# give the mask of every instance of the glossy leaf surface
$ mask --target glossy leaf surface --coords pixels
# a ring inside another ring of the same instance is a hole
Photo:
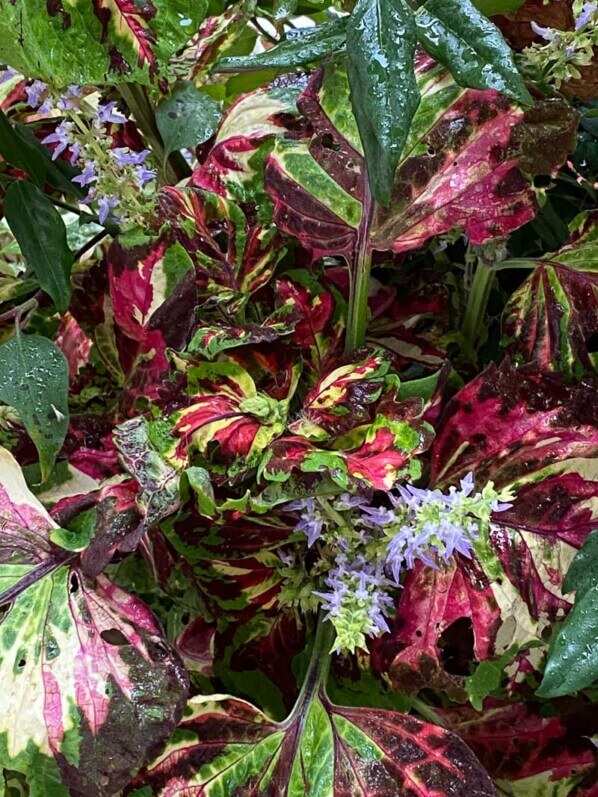
[[[187,689],[187,678],[178,658],[162,639],[161,629],[150,611],[137,599],[120,590],[102,576],[94,583],[84,577],[68,553],[50,543],[50,536],[57,526],[29,491],[17,463],[4,448],[0,452],[2,472],[0,500],[3,528],[0,544],[0,591],[4,612],[0,621],[0,670],[6,691],[0,723],[0,765],[24,774],[34,797],[74,794],[107,797],[130,781],[130,772],[151,757],[178,722]]]
[[[47,338],[17,333],[11,340],[0,347],[0,400],[16,409],[39,454],[42,481],[47,478],[65,438],[68,424],[68,363],[59,348]]]
[[[17,181],[8,188],[4,201],[4,212],[10,228],[18,242],[25,259],[37,278],[42,289],[54,300],[56,307],[60,313],[65,313],[69,307],[71,293],[70,282],[70,273],[73,257],[68,245],[65,225],[60,215],[54,206],[34,184],[23,181]]]
[[[148,83],[153,82],[160,68],[175,50],[182,46],[195,30],[205,11],[204,5],[198,4],[191,13],[186,4],[176,0],[160,0],[140,6],[130,0],[87,0],[76,5],[76,12],[66,3],[47,3],[42,0],[16,0],[0,8],[0,58],[29,76],[52,81],[63,86],[71,84],[117,83],[123,79]]]
[[[179,732],[156,764],[140,774],[126,794],[143,797],[151,791],[158,797],[193,797],[237,791],[260,795],[277,794],[289,796],[313,793],[319,795],[348,794],[364,796],[378,793],[393,796],[429,797],[464,792],[481,797],[494,797],[495,789],[468,748],[453,734],[408,716],[381,709],[364,709],[334,706],[321,692],[299,703],[299,709],[285,723],[275,724],[250,704],[228,696],[193,699]]]

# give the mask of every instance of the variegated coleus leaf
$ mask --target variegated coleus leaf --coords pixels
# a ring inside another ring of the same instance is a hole
[[[31,797],[71,795],[109,797],[129,782],[132,773],[154,756],[180,719],[188,688],[187,675],[178,656],[163,640],[161,629],[152,613],[137,599],[119,589],[102,576],[92,582],[79,568],[76,555],[53,544],[65,536],[27,487],[18,464],[4,448],[0,452],[1,483],[0,488],[0,605],[0,673],[5,692],[0,720],[0,767],[25,775]]]
[[[439,714],[449,727],[464,739],[504,793],[520,795],[554,795],[560,797],[594,797],[597,793],[598,759],[591,738],[598,729],[594,705],[590,703],[570,701],[556,706],[554,713],[547,714],[544,706],[528,702],[510,703],[488,700],[483,711],[477,712],[468,706],[440,709]]]
[[[205,4],[200,2],[190,9],[180,0],[156,0],[140,5],[131,0],[85,0],[76,4],[38,0],[16,0],[0,7],[0,59],[30,77],[37,77],[58,85],[119,83],[124,80],[149,84],[153,82],[170,57],[196,30],[205,13]]]
[[[377,208],[370,226],[370,248],[379,250],[410,251],[431,237],[461,227],[472,243],[483,243],[507,234],[533,218],[538,206],[531,180],[534,175],[553,173],[575,146],[576,119],[570,107],[561,101],[539,99],[531,109],[524,110],[496,92],[462,89],[428,57],[420,56],[415,66],[422,98],[397,172],[389,209]],[[364,162],[355,120],[350,111],[348,82],[341,62],[335,63],[314,74],[296,104],[307,121],[302,132],[278,137],[265,165],[266,187],[275,205],[276,225],[297,237],[314,256],[341,255],[350,260],[355,250],[364,197]]]
[[[293,308],[300,318],[296,325],[290,342],[302,350],[306,368],[318,374],[331,362],[340,355],[345,324],[346,312],[345,300],[330,273],[333,269],[327,269],[320,276],[297,269],[285,272],[284,276],[275,281],[274,288],[277,302]]]
[[[435,370],[442,367],[449,357],[454,362],[458,360],[454,348],[466,348],[462,336],[455,329],[453,302],[454,290],[446,276],[435,271],[424,269],[416,275],[412,273],[404,278],[399,277],[398,285],[390,289],[391,293],[379,306],[372,298],[370,302],[371,319],[368,325],[366,341],[370,345],[383,348],[387,356],[391,357],[394,366],[398,372],[410,364],[415,364],[427,370]]]
[[[246,23],[238,9],[234,6],[229,8],[222,14],[205,18],[198,30],[174,56],[169,60],[169,66],[171,70],[179,79],[193,81],[198,87],[206,82],[212,65],[216,61],[221,50],[225,49],[239,32],[241,28],[245,27]]]
[[[273,145],[274,139],[295,128],[298,123],[297,97],[305,86],[305,76],[285,76],[274,81],[271,85],[241,96],[232,104],[223,117],[215,137],[213,145],[199,169],[195,171],[189,184],[239,202],[255,202],[257,197],[264,194],[263,181],[263,162]]]
[[[172,455],[173,461],[186,462],[191,448],[207,457],[213,448],[218,452],[218,459],[228,464],[227,475],[232,477],[235,470],[245,470],[258,464],[263,452],[274,439],[283,433],[288,415],[290,400],[295,390],[299,374],[296,368],[294,378],[285,397],[278,400],[258,390],[250,374],[233,360],[223,360],[215,363],[183,364],[188,382],[188,391],[193,397],[188,406],[174,413],[169,420],[172,425],[172,435],[178,442]]]
[[[427,424],[420,421],[392,420],[379,414],[371,423],[354,428],[346,434],[331,441],[329,448],[318,447],[305,437],[293,436],[284,436],[272,442],[260,468],[261,475],[268,481],[286,482],[293,473],[324,474],[343,490],[367,487],[386,491],[391,489],[400,478],[421,475],[420,467],[415,457],[429,447],[433,434]]]
[[[491,366],[452,398],[437,429],[438,436],[431,451],[431,483],[444,488],[473,471],[479,489],[492,480],[498,488],[512,487],[517,495],[512,507],[496,516],[488,534],[475,543],[475,559],[470,562],[459,557],[449,571],[434,573],[422,566],[409,575],[399,600],[393,644],[385,647],[383,669],[394,672],[395,682],[420,688],[434,680],[438,686],[452,688],[455,695],[463,682],[454,675],[467,676],[476,662],[498,657],[513,646],[523,649],[508,673],[510,691],[537,670],[547,649],[543,633],[550,623],[563,618],[571,605],[571,596],[563,596],[562,583],[577,550],[595,523],[598,510],[598,476],[595,466],[598,449],[598,426],[593,388],[587,385],[563,385],[562,380],[524,368],[516,369],[506,361],[501,367]],[[461,640],[465,652],[457,672],[453,672],[442,651],[451,633]],[[413,606],[421,613],[419,627],[414,626]],[[438,581],[444,584],[443,601],[438,601]]]
[[[194,261],[197,275],[197,297],[200,303],[225,308],[231,316],[247,304],[251,296],[269,281],[278,262],[284,253],[280,235],[275,228],[263,226],[251,209],[243,211],[237,204],[213,193],[190,188],[165,187],[159,202],[162,215],[170,224],[174,235]]]
[[[512,508],[495,517],[498,524],[559,537],[579,548],[598,517],[598,475],[595,468],[595,460],[598,453],[598,406],[595,400],[595,388],[590,377],[579,383],[564,384],[558,375],[539,374],[531,367],[516,368],[506,361],[499,366],[492,365],[462,389],[449,403],[432,452],[431,477],[434,484],[440,486],[455,482],[472,470],[480,486],[491,479],[499,489],[510,486],[517,492],[517,499]]]
[[[588,343],[598,332],[598,212],[583,213],[573,221],[571,237],[562,249],[535,261],[533,272],[512,296],[503,313],[503,343],[513,360],[520,363],[533,362],[538,370],[559,372],[569,375],[580,375],[587,370],[595,370],[598,366],[597,354],[589,348]]]
[[[116,372],[120,369],[121,379],[126,387],[124,402],[131,404],[137,396],[155,397],[163,377],[170,365],[165,352],[171,347],[178,351],[186,345],[193,324],[196,299],[196,287],[194,263],[181,244],[165,235],[156,238],[136,233],[127,236],[121,236],[112,243],[106,255],[110,298],[103,301],[104,324],[96,330],[96,341],[101,353]]]
[[[202,356],[209,360],[216,358],[223,351],[246,346],[264,343],[273,343],[279,339],[292,335],[301,316],[289,303],[277,309],[259,324],[245,324],[241,326],[233,326],[220,323],[215,323],[211,325],[200,325],[196,330],[193,337],[188,346],[188,351],[192,354]]]
[[[125,793],[128,797],[205,797],[222,794],[278,795],[288,797],[310,794],[327,797],[383,795],[387,797],[440,797],[453,794],[470,794],[479,797],[494,797],[496,790],[468,747],[453,733],[403,714],[387,710],[335,706],[314,683],[309,683],[307,691],[285,722],[275,723],[249,703],[226,695],[192,698],[183,722],[163,754],[149,767],[138,775]]]
[[[139,485],[137,504],[143,519],[143,525],[148,526],[154,525],[167,516],[174,513],[181,506],[180,485],[180,473],[162,457],[155,442],[151,439],[151,427],[147,420],[140,416],[127,421],[116,428],[114,434],[115,444],[120,454],[122,464]]]
[[[341,366],[322,376],[316,384],[305,396],[300,417],[289,426],[289,431],[293,434],[312,440],[321,441],[336,437],[360,424],[371,420],[372,406],[380,397],[385,384],[385,378],[390,364],[380,350],[366,356],[360,361]]]

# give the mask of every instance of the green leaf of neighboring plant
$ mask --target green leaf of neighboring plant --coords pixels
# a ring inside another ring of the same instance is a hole
[[[25,171],[39,186],[43,186],[46,178],[46,165],[44,157],[32,143],[18,135],[16,128],[10,123],[5,113],[0,109],[0,154],[7,163]]]
[[[39,454],[42,482],[50,475],[56,456],[64,441],[68,426],[68,364],[63,354],[53,342],[44,337],[21,334],[17,332],[16,336],[0,347],[0,400],[16,409]]]
[[[347,18],[342,18],[296,34],[289,36],[279,44],[267,51],[253,55],[224,58],[217,62],[214,71],[219,72],[237,72],[270,68],[294,68],[312,63],[333,52],[344,48],[346,39]]]
[[[598,678],[598,529],[589,535],[583,547],[573,561],[563,584],[563,591],[576,591],[576,596],[573,608],[551,642],[548,654],[548,660],[542,682],[536,694],[542,697],[553,698],[569,694],[589,686]]]
[[[62,218],[48,198],[32,183],[18,180],[7,189],[4,204],[4,212],[9,226],[14,235],[29,266],[33,269],[41,287],[53,300],[59,312],[63,315],[68,309],[71,296],[70,278],[73,256],[68,246],[66,229]]]
[[[381,205],[388,205],[397,166],[410,130],[412,120],[419,105],[420,95],[414,71],[414,59],[417,36],[413,12],[404,0],[358,0],[347,27],[348,71],[352,105],[365,153],[369,182],[373,196]]]
[[[214,515],[216,510],[214,491],[211,482],[209,473],[205,468],[193,466],[186,469],[186,473],[190,486],[197,497],[197,503],[200,514],[210,517]]]
[[[449,68],[458,83],[466,87],[497,90],[527,105],[532,104],[532,99],[527,90],[514,62],[511,49],[496,26],[477,10],[470,0],[428,0],[417,12],[415,16],[419,40],[426,50],[436,59]]]
[[[146,3],[123,0],[88,0],[78,3],[47,2],[43,0],[16,0],[0,4],[0,60],[28,76],[39,78],[58,86],[93,84],[118,84],[124,80],[148,85],[154,83],[157,75],[173,53],[183,46],[195,32],[205,15],[207,3],[203,0],[191,4],[183,0],[156,0]]]
[[[169,98],[161,103],[156,110],[156,122],[164,143],[166,156],[185,147],[193,147],[208,140],[217,128],[221,115],[221,104],[199,89],[190,81],[177,87]]]
[[[472,705],[477,711],[481,711],[483,707],[483,703],[484,699],[500,688],[502,680],[505,675],[504,670],[507,665],[513,660],[518,650],[517,646],[513,646],[506,651],[499,659],[482,661],[476,668],[472,675],[465,678],[465,687]]]
[[[483,13],[489,16],[500,14],[508,13],[516,11],[524,4],[525,0],[473,0],[474,5]]]

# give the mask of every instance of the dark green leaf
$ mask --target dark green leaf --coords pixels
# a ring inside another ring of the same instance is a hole
[[[594,531],[587,539],[583,547],[574,560],[564,581],[564,590],[576,591],[575,603],[571,611],[551,642],[544,677],[536,694],[543,697],[552,698],[569,694],[589,686],[598,678],[598,531]]]
[[[519,9],[524,4],[525,0],[473,0],[474,4],[480,11],[488,16],[513,12]]]
[[[16,123],[14,129],[18,145],[21,149],[26,148],[37,151],[45,163],[45,181],[51,186],[64,193],[74,195],[82,198],[86,196],[86,191],[76,184],[72,182],[72,178],[78,174],[79,170],[62,160],[53,161],[50,150],[38,141],[31,127]]]
[[[429,0],[416,13],[417,32],[420,42],[433,57],[449,68],[458,84],[472,88],[497,90],[525,104],[531,104],[532,100],[515,65],[511,50],[498,28],[476,9],[470,0]]]
[[[414,58],[417,36],[413,13],[404,0],[359,0],[347,26],[348,71],[352,105],[365,153],[370,187],[374,198],[383,205],[388,204],[396,170],[410,129],[411,123],[419,104],[420,96],[414,71]]]
[[[188,82],[177,87],[169,98],[160,104],[156,110],[156,122],[165,146],[166,155],[186,147],[193,147],[208,140],[215,131],[221,116],[221,107],[220,103],[195,87],[194,83]]]
[[[34,272],[42,289],[52,297],[59,312],[64,314],[69,306],[71,294],[70,273],[73,257],[67,243],[66,229],[62,218],[48,198],[32,182],[18,181],[10,186],[6,193],[4,205],[5,216],[27,262]]]
[[[0,109],[0,154],[5,161],[11,165],[23,170],[41,187],[46,182],[46,160],[35,145],[24,135],[19,136],[16,129],[12,126],[4,112]]]
[[[21,419],[39,452],[42,480],[46,479],[50,473],[57,454],[62,446],[68,426],[68,364],[63,354],[51,340],[37,336],[27,336],[17,333],[15,337],[0,347],[0,400],[18,411]]]
[[[287,38],[271,49],[262,53],[247,56],[223,58],[216,64],[214,72],[237,72],[270,68],[293,68],[316,62],[320,58],[345,47],[347,19],[343,18],[308,30]]]

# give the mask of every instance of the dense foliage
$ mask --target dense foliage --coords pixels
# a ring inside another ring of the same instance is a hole
[[[4,797],[191,797],[228,795],[597,797],[598,634],[598,3],[584,0],[194,0],[10,0],[0,5],[0,780]]]

